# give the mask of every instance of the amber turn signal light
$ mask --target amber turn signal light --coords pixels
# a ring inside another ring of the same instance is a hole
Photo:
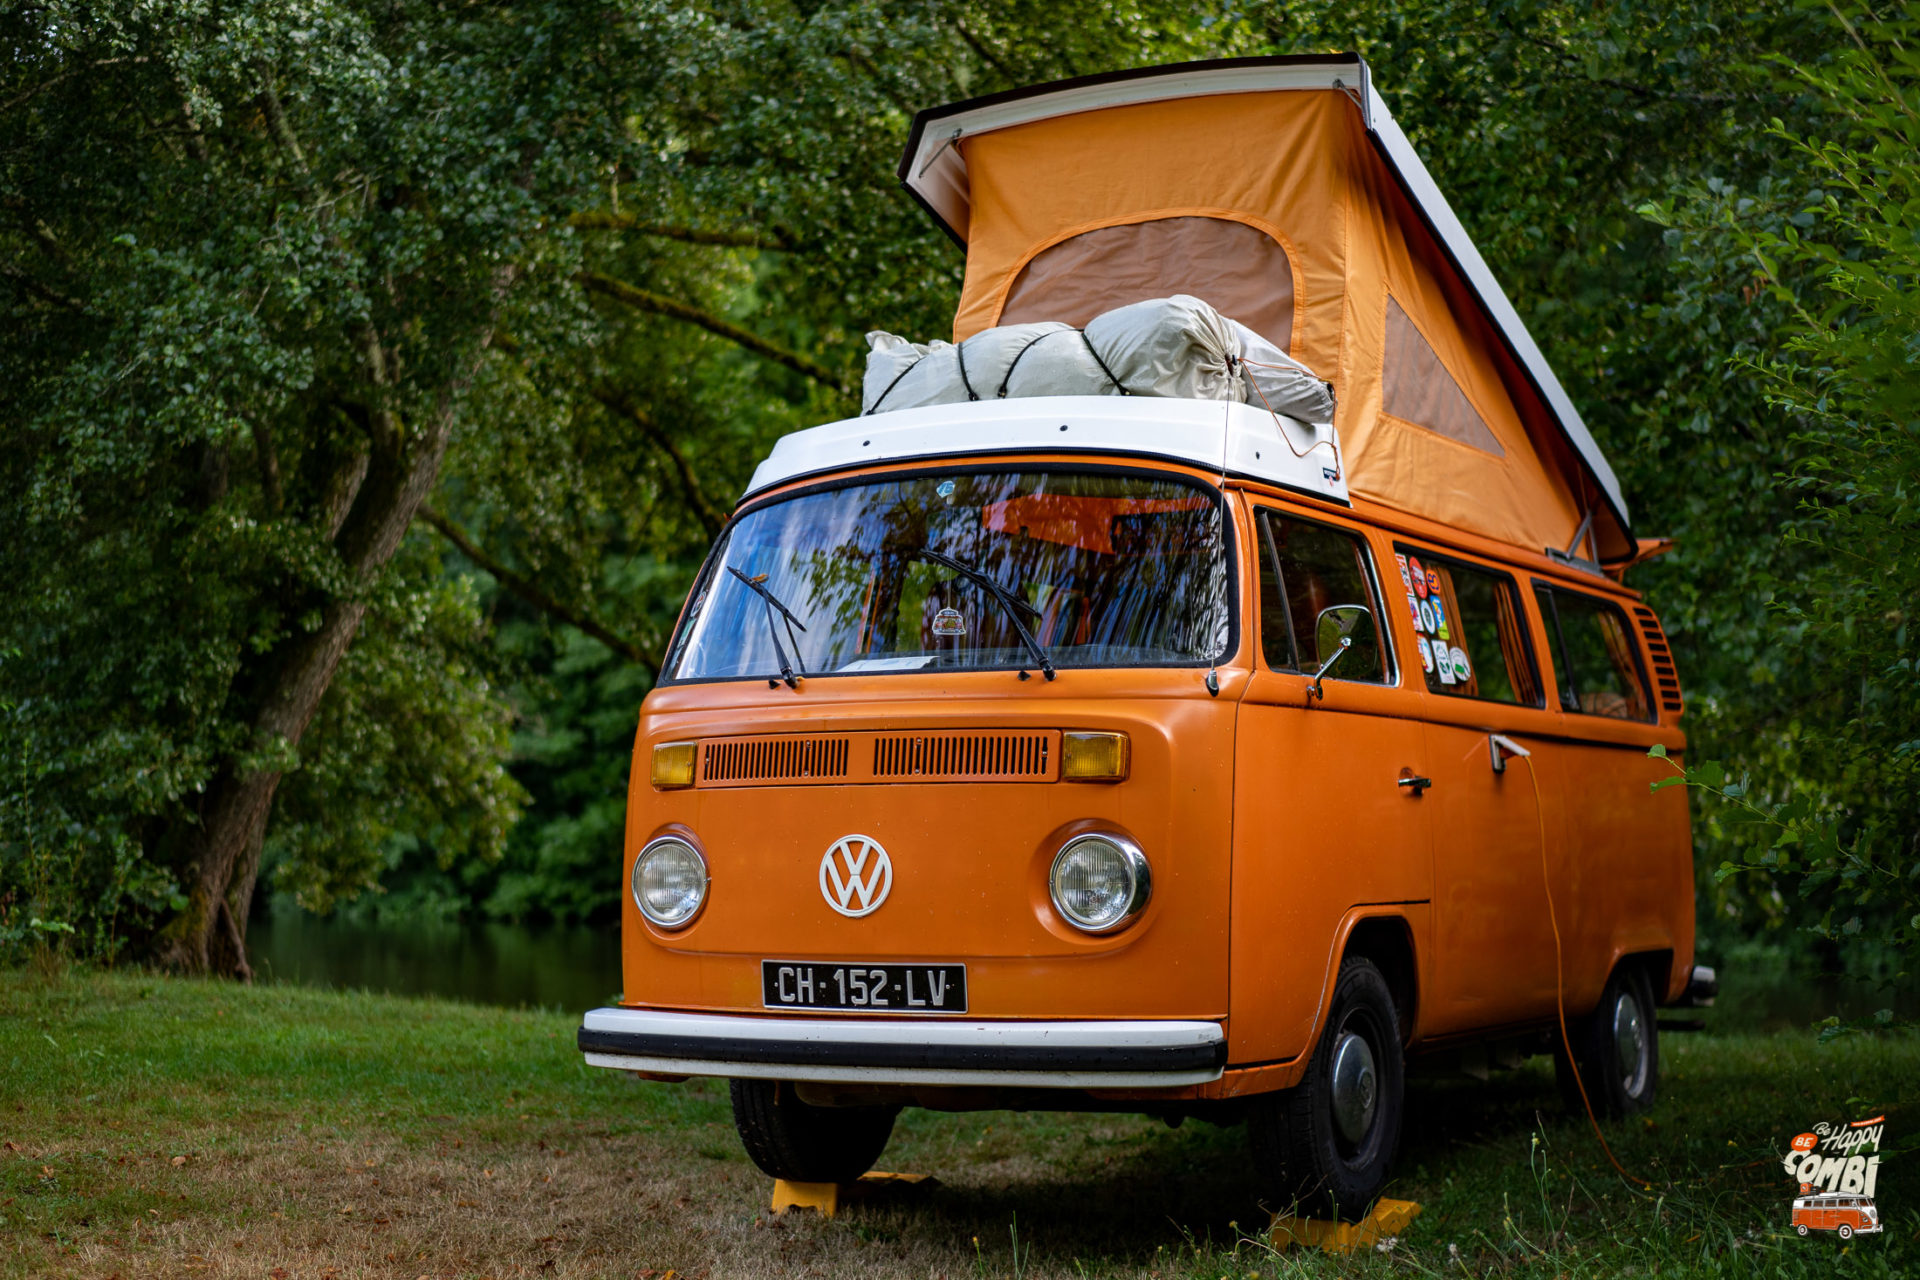
[[[1124,733],[1104,732],[1069,732],[1062,735],[1061,776],[1066,780],[1119,782],[1127,777],[1129,768],[1129,739]]]
[[[656,788],[671,789],[691,787],[694,782],[697,742],[674,742],[656,745],[653,749],[651,767],[651,782]]]

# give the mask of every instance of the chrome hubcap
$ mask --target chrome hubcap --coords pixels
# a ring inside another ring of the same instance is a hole
[[[1629,1097],[1636,1097],[1643,1091],[1645,1079],[1646,1036],[1638,1003],[1630,993],[1623,993],[1617,998],[1613,1013],[1613,1031],[1623,1090]]]
[[[1374,1056],[1364,1037],[1344,1031],[1336,1046],[1332,1068],[1332,1110],[1336,1125],[1347,1141],[1357,1145],[1365,1138],[1372,1124],[1376,1110],[1378,1090]]]

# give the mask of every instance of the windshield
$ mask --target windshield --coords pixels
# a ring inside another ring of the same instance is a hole
[[[1206,665],[1227,655],[1232,629],[1222,505],[1211,491],[1177,478],[1125,474],[990,470],[926,473],[841,486],[770,504],[741,517],[714,552],[668,665],[670,679],[691,680],[912,671],[921,669]]]

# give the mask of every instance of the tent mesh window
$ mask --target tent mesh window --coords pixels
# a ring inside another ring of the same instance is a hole
[[[1283,351],[1289,350],[1294,310],[1293,273],[1284,247],[1268,234],[1246,223],[1208,216],[1183,216],[1105,227],[1075,235],[1036,254],[1013,281],[997,325],[1057,320],[1081,328],[1103,312],[1139,301],[1184,293],[1194,296],[1267,338]]]
[[[1397,300],[1389,296],[1385,332],[1383,412],[1402,421],[1434,431],[1457,442],[1503,458],[1504,448]]]

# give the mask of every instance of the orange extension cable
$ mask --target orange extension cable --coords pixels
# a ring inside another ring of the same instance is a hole
[[[1627,1172],[1614,1155],[1598,1123],[1582,1078],[1567,1028],[1565,1013],[1562,942],[1553,901],[1544,827],[1544,810],[1541,804],[1536,771],[1529,754],[1522,752],[1518,757],[1526,762],[1536,805],[1541,865],[1556,953],[1556,991],[1559,1025],[1566,1057],[1594,1133],[1609,1161],[1622,1177],[1645,1188],[1651,1188],[1651,1183]]]

